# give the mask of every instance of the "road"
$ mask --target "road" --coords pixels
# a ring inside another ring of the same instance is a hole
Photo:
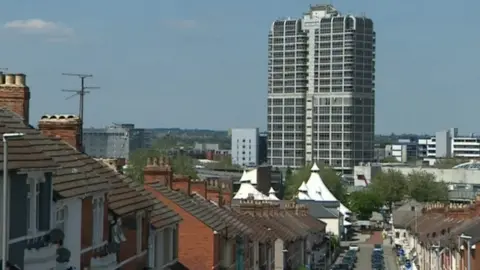
[[[382,244],[384,249],[385,262],[386,270],[399,270],[399,269],[396,263],[396,258],[389,241],[384,241],[382,238],[381,232],[376,232],[366,240],[366,236],[360,235],[358,237],[359,241],[355,243],[359,245],[360,249],[358,256],[358,260],[355,269],[362,270],[366,270],[371,269],[371,255],[375,244]]]

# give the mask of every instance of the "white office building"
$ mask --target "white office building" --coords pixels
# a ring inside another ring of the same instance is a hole
[[[480,158],[480,137],[474,134],[466,135],[458,135],[458,128],[450,128],[452,129],[436,132],[434,137],[419,140],[418,143],[421,148],[425,149],[425,152],[421,154],[426,158],[448,158],[452,157],[467,158]]]
[[[273,22],[269,33],[268,104],[268,160],[273,167],[300,167],[315,161],[321,161],[340,171],[351,172],[355,164],[372,160],[374,156],[373,141],[374,137],[375,73],[375,34],[372,20],[363,16],[343,15],[331,5],[315,5],[300,19],[282,19]]]
[[[245,167],[256,167],[259,163],[259,128],[239,128],[237,129],[231,129],[231,143],[232,147],[231,151],[232,163],[238,165]]]

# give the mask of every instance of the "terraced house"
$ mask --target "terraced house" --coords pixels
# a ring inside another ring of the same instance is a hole
[[[393,213],[393,223],[396,243],[402,246],[409,254],[415,264],[417,269],[446,269],[451,270],[480,269],[480,262],[476,253],[480,245],[480,195],[476,200],[472,202],[464,204],[453,204],[433,203],[421,205],[417,204],[413,207],[406,207],[410,209],[404,209],[398,210]]]
[[[28,117],[30,93],[23,74],[8,74],[0,76],[0,114],[0,133],[22,133],[22,137],[9,141],[8,153],[9,185],[10,194],[7,209],[7,219],[11,223],[6,227],[9,237],[9,251],[6,258],[10,265],[16,265],[20,269],[67,269],[72,266],[78,269],[140,269],[151,265],[153,260],[164,250],[174,248],[172,241],[151,243],[152,235],[176,227],[180,220],[178,215],[155,198],[140,185],[115,170],[115,166],[95,160],[81,152],[82,147],[80,139],[81,119],[72,115],[45,115],[40,121],[37,130],[30,126]],[[176,259],[165,263],[168,267],[177,264]]]
[[[310,216],[306,207],[290,202],[272,201],[248,199],[242,200],[237,204],[226,204],[220,186],[219,195],[213,196],[219,200],[209,199],[205,191],[211,184],[205,181],[189,179],[183,176],[173,175],[167,160],[160,158],[149,159],[144,171],[145,177],[145,187],[161,201],[180,215],[184,221],[178,225],[179,234],[178,243],[178,259],[190,269],[284,269],[287,265],[294,268],[309,263],[311,251],[314,244],[322,244],[325,239],[325,224]]]

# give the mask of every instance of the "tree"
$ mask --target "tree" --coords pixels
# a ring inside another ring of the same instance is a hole
[[[128,161],[128,168],[126,172],[133,179],[143,183],[143,170],[147,163],[147,159],[150,157],[164,157],[169,155],[169,151],[174,150],[178,150],[188,146],[188,145],[182,142],[179,138],[169,135],[165,135],[154,142],[152,148],[146,149],[138,149],[131,154]],[[179,174],[185,175],[193,178],[197,178],[197,176],[193,159],[179,151],[178,153],[172,156],[170,160],[173,172]]]
[[[312,165],[308,164],[303,167],[294,171],[287,169],[286,175],[285,188],[285,198],[290,199],[294,197],[297,193],[298,189],[303,182],[308,180],[311,174],[311,169]],[[332,194],[341,202],[345,202],[345,194],[346,192],[339,175],[335,171],[329,167],[324,165],[319,165],[320,171],[319,173],[324,183]]]
[[[292,199],[297,193],[297,191],[301,184],[309,179],[311,172],[311,166],[307,164],[307,165],[296,170],[293,170],[290,168],[287,169],[285,179],[285,192],[284,197],[287,199]]]
[[[448,188],[445,182],[437,182],[434,174],[421,170],[417,170],[408,174],[407,178],[408,180],[408,195],[412,198],[419,202],[429,202],[448,201]]]
[[[349,206],[351,211],[356,214],[356,217],[360,220],[368,220],[372,217],[372,213],[379,210],[383,205],[382,201],[378,195],[374,193],[371,189],[367,189],[353,192],[349,195]]]
[[[450,169],[457,165],[467,162],[469,161],[465,159],[453,158],[444,158],[442,159],[438,159],[436,160],[434,165],[436,168],[445,169]]]
[[[385,204],[391,209],[392,209],[394,203],[403,200],[408,191],[407,184],[407,180],[404,174],[397,170],[393,169],[386,170],[388,171],[378,173],[373,179],[369,187],[381,200]]]

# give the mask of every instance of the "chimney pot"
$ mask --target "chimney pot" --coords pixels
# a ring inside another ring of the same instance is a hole
[[[5,74],[5,85],[7,85],[11,86],[15,84],[15,75],[13,74]]]
[[[22,87],[26,85],[26,76],[27,75],[23,74],[20,73],[15,75],[15,85],[19,86],[23,86]]]

